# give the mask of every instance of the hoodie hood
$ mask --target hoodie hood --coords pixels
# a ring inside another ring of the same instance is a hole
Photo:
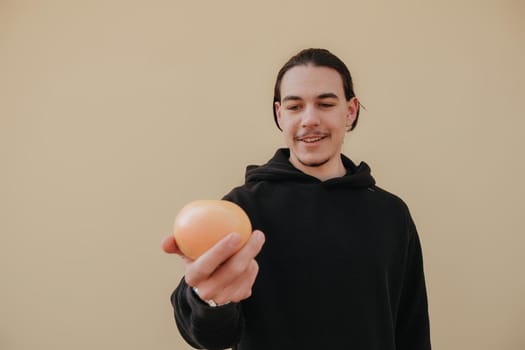
[[[258,166],[256,165],[247,166],[245,179],[246,183],[262,181],[274,181],[283,182],[290,181],[304,183],[322,183],[326,186],[337,186],[357,188],[368,187],[375,185],[375,181],[371,174],[370,166],[363,162],[356,166],[350,159],[343,155],[341,157],[343,164],[347,171],[344,176],[322,181],[313,176],[306,174],[292,165],[289,160],[290,153],[289,149],[281,148],[275,154],[266,164]]]

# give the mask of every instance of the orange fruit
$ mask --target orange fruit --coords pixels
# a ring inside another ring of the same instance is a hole
[[[173,233],[176,243],[183,254],[191,259],[195,260],[224,237],[233,232],[238,233],[241,237],[241,241],[237,248],[237,252],[244,245],[251,235],[252,229],[250,220],[245,211],[239,206],[232,202],[224,200],[196,200],[185,205],[176,216],[173,228]]]

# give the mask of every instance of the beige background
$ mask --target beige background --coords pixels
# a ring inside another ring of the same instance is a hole
[[[271,116],[272,89],[277,70],[293,54],[303,47],[327,47],[347,62],[354,76],[358,95],[366,108],[356,131],[348,135],[344,152],[357,161],[368,161],[379,184],[404,198],[411,208],[422,238],[429,295],[434,349],[525,349],[524,213],[524,162],[525,6],[523,1],[269,1],[249,3],[244,1],[0,1],[0,199],[0,349],[187,349],[175,328],[169,297],[182,272],[178,258],[161,253],[159,242],[170,229],[176,212],[188,201],[199,198],[217,198],[242,181],[246,164],[265,162],[283,142]]]

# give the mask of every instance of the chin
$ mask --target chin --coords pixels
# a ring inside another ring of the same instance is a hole
[[[297,159],[302,165],[310,167],[318,167],[322,166],[327,163],[330,159],[330,157],[323,157],[319,156],[315,157],[303,156],[298,156]]]

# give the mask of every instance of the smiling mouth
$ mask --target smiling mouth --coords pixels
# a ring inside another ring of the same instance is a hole
[[[326,135],[317,136],[316,134],[316,136],[312,136],[300,137],[296,138],[297,141],[304,142],[310,144],[318,142],[327,137]]]

